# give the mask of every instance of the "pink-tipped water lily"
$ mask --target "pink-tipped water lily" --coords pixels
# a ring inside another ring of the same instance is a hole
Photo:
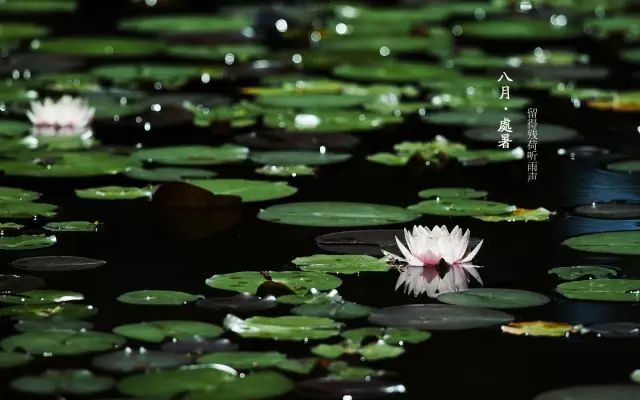
[[[86,100],[66,95],[55,101],[47,97],[41,102],[35,101],[31,103],[31,110],[27,111],[27,116],[33,125],[33,134],[37,136],[79,136],[86,135],[95,113],[95,109],[89,106]]]
[[[428,296],[435,297],[438,293],[467,289],[471,276],[482,284],[481,277],[476,269],[480,267],[471,263],[481,247],[482,241],[471,250],[469,248],[470,231],[463,232],[457,225],[451,232],[444,226],[436,226],[432,229],[422,226],[414,226],[412,233],[405,229],[406,246],[396,236],[396,242],[403,256],[387,253],[388,260],[403,263],[398,269],[400,274],[396,285],[396,289],[405,284],[405,292],[417,296],[426,292]]]

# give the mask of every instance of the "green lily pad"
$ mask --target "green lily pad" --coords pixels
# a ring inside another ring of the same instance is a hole
[[[522,160],[524,157],[524,152],[522,148],[518,147],[512,150],[496,149],[461,150],[451,152],[450,155],[454,157],[464,165],[482,165],[488,163],[510,162],[511,161]]]
[[[85,370],[47,370],[43,374],[35,376],[23,376],[12,381],[10,385],[14,389],[23,392],[41,395],[58,395],[63,394],[88,395],[103,392],[108,390],[114,386],[115,382],[112,378],[103,376],[96,376],[91,371]]]
[[[311,108],[318,109],[338,109],[359,107],[366,103],[375,101],[375,97],[362,95],[350,94],[329,94],[331,93],[303,94],[291,93],[280,95],[271,94],[266,96],[258,96],[255,100],[258,104],[268,107],[294,109],[307,109]]]
[[[147,56],[159,53],[164,48],[164,44],[160,42],[152,40],[111,37],[58,37],[54,39],[43,40],[34,45],[32,42],[32,49],[39,52],[57,54],[84,56],[91,57],[120,57]]]
[[[155,182],[160,182],[183,181],[189,179],[194,179],[211,178],[217,175],[215,172],[203,169],[187,168],[175,168],[167,167],[165,168],[146,169],[140,168],[132,168],[126,171],[125,175],[130,178],[140,180]]]
[[[0,170],[4,170],[7,175],[35,177],[83,177],[105,175],[113,175],[127,170],[127,168],[136,166],[140,163],[136,160],[126,156],[115,155],[103,152],[97,152],[89,151],[79,153],[69,152],[49,154],[32,159],[20,160],[6,160],[0,161]]]
[[[339,361],[331,363],[328,369],[330,372],[329,378],[333,378],[351,380],[365,380],[370,379],[379,375],[384,375],[384,372],[375,370],[370,368],[359,366],[349,366],[346,362]]]
[[[148,397],[169,398],[184,393],[198,390],[217,389],[221,383],[236,380],[236,372],[232,369],[228,367],[220,365],[202,365],[200,366],[187,366],[177,369],[161,371],[155,371],[144,374],[136,375],[126,378],[119,382],[117,387],[119,391],[127,395],[137,397]]]
[[[136,350],[129,348],[123,350],[98,356],[91,362],[94,366],[106,371],[115,372],[122,372],[126,373],[133,372],[171,368],[176,367],[190,363],[192,361],[188,356],[157,351],[149,351],[143,348]]]
[[[292,261],[297,267],[304,271],[320,272],[325,273],[332,273],[353,274],[363,272],[386,272],[390,269],[384,258],[380,259],[366,255],[340,255],[318,254],[307,257],[301,257],[297,258]]]
[[[337,301],[317,304],[311,303],[304,304],[294,307],[291,311],[293,314],[314,317],[325,317],[340,320],[344,320],[355,319],[365,317],[371,313],[372,309],[371,307],[361,305],[356,303],[343,301]]]
[[[509,20],[498,20],[470,22],[462,24],[462,32],[464,36],[475,37],[485,39],[518,40],[526,40],[537,39],[541,40],[550,39],[568,39],[576,37],[580,34],[580,30],[575,25],[562,25],[558,24],[554,25],[551,21],[546,21],[538,19],[513,19]]]
[[[623,384],[617,385],[610,384],[608,385],[588,385],[574,386],[548,391],[535,396],[533,400],[566,400],[570,399],[589,400],[600,400],[604,399],[611,400],[633,400],[640,396],[640,385]]]
[[[411,210],[425,214],[448,216],[472,216],[495,215],[508,214],[515,210],[515,206],[510,205],[503,203],[482,200],[449,198],[443,198],[441,199],[424,201],[408,207]]]
[[[30,202],[36,200],[40,198],[41,194],[36,192],[22,189],[18,188],[4,187],[0,187],[0,202],[16,202],[21,201]]]
[[[9,39],[29,39],[48,35],[49,31],[47,27],[26,22],[14,23],[16,22],[4,22],[0,24],[0,39],[6,40]]]
[[[566,297],[578,300],[607,301],[630,302],[640,302],[640,280],[616,279],[591,279],[589,280],[581,280],[566,282],[557,286],[556,290]]]
[[[567,239],[562,244],[572,249],[581,251],[622,255],[640,255],[640,231],[620,231],[616,232],[612,232],[594,233]]]
[[[39,216],[46,217],[55,217],[57,206],[45,203],[35,203],[24,201],[10,201],[8,202],[0,201],[0,218],[32,219]]]
[[[22,353],[14,352],[0,352],[0,369],[12,368],[22,366],[27,364],[33,359],[30,355]]]
[[[160,82],[165,88],[175,89],[184,86],[189,80],[200,78],[204,70],[201,68],[193,66],[160,64],[116,64],[112,65],[99,66],[93,69],[89,72],[99,78],[111,81],[117,84],[140,83],[153,83]],[[221,71],[215,74],[212,68],[207,68],[207,71],[210,75],[221,75]]]
[[[5,250],[18,251],[38,249],[53,246],[57,241],[56,237],[52,235],[21,235],[17,236],[0,236],[0,250]]]
[[[168,338],[181,340],[186,339],[191,339],[195,337],[201,337],[214,338],[219,336],[222,332],[221,328],[213,324],[196,321],[171,320],[165,321],[154,321],[123,325],[114,328],[113,332],[119,335],[136,340],[158,343]]]
[[[116,348],[124,343],[124,339],[116,335],[105,333],[89,331],[40,331],[38,332],[28,332],[13,336],[7,337],[0,342],[0,346],[6,351],[24,350],[29,353],[35,354],[56,356],[77,355],[102,351]]]
[[[245,376],[233,381],[221,383],[218,387],[195,391],[188,394],[184,400],[257,400],[281,397],[288,392],[292,390],[294,386],[292,382],[282,374],[271,371],[260,371]]]
[[[255,202],[273,200],[290,196],[296,193],[297,189],[284,182],[275,182],[254,180],[236,179],[215,179],[211,180],[190,180],[189,183],[209,191],[217,195],[226,195],[237,196],[241,198],[243,202]]]
[[[0,303],[11,304],[24,304],[28,305],[47,304],[84,300],[84,297],[81,293],[69,291],[43,290],[34,290],[18,293],[20,294],[0,294]]]
[[[620,57],[624,60],[635,64],[640,63],[640,49],[638,48],[635,48],[631,49],[625,50],[620,53]]]
[[[167,15],[145,16],[126,19],[119,22],[119,29],[149,33],[157,33],[180,34],[209,33],[240,31],[244,28],[251,26],[251,19],[246,17],[227,15],[199,15]]]
[[[578,136],[577,131],[572,129],[560,126],[547,124],[539,124],[537,127],[537,139],[539,143],[554,143],[575,140]],[[471,139],[484,142],[498,142],[500,135],[497,131],[497,127],[502,119],[497,119],[495,127],[481,127],[472,129],[465,131],[464,135]],[[526,127],[513,126],[514,131],[510,134],[510,138],[516,143],[527,144],[529,139]]]
[[[529,291],[510,289],[478,288],[454,292],[448,292],[440,294],[437,298],[440,302],[461,306],[470,306],[499,309],[512,309],[534,307],[543,305],[551,301],[547,296],[537,293]]]
[[[198,362],[204,364],[220,364],[228,366],[235,369],[244,370],[259,368],[267,368],[276,367],[287,360],[286,355],[275,351],[249,351],[236,351],[234,352],[222,352],[206,355],[198,359]]]
[[[402,345],[406,343],[415,344],[423,342],[431,338],[431,334],[426,331],[408,328],[386,328],[369,327],[363,328],[354,329],[342,332],[343,337],[359,345],[368,337],[375,337],[391,345]]]
[[[204,298],[202,295],[195,295],[188,293],[176,291],[160,290],[143,290],[139,291],[134,291],[125,293],[119,296],[117,300],[123,303],[141,305],[158,305],[175,306],[182,305]]]
[[[64,319],[81,319],[90,317],[97,314],[97,309],[89,305],[84,305],[61,303],[63,304],[22,305],[18,305],[0,308],[0,316],[4,316],[22,320],[31,320]]]
[[[133,156],[140,160],[168,165],[212,165],[241,162],[247,158],[249,151],[246,147],[227,144],[218,147],[198,146],[186,146],[164,147],[144,149],[136,151]]]
[[[135,187],[109,186],[105,186],[101,187],[74,190],[76,195],[77,196],[84,199],[103,200],[130,200],[144,198],[151,198],[154,192],[148,187],[141,188]]]
[[[474,217],[486,222],[512,222],[525,221],[523,222],[532,221],[548,221],[555,213],[544,208],[540,208],[531,210],[518,208],[510,214],[502,215],[478,216]]]
[[[101,225],[99,222],[77,221],[63,221],[59,222],[50,222],[43,226],[43,229],[50,231],[57,232],[97,232]]]
[[[388,344],[383,342],[377,342],[364,346],[359,349],[359,353],[368,361],[375,361],[379,360],[384,359],[394,358],[404,353],[405,351],[402,347],[394,346]]]
[[[250,157],[251,161],[260,164],[268,164],[288,166],[289,165],[324,165],[338,163],[346,161],[351,158],[351,154],[341,153],[324,152],[314,151],[264,151],[260,152],[253,152]]]
[[[255,295],[262,285],[272,282],[283,286],[298,294],[307,294],[312,288],[320,291],[331,290],[340,286],[342,281],[335,276],[313,272],[292,271],[274,272],[243,271],[232,273],[215,275],[206,280],[206,284],[213,288],[234,291],[242,293],[249,293]]]
[[[585,279],[603,279],[614,278],[618,276],[618,271],[612,267],[606,266],[581,266],[559,267],[551,269],[547,272],[550,274],[554,274],[559,278],[566,281],[571,281]]]
[[[519,114],[507,113],[501,110],[493,109],[487,109],[479,112],[474,109],[457,109],[455,110],[441,111],[433,113],[429,113],[424,116],[424,120],[432,124],[445,125],[459,125],[479,127],[484,126],[488,126],[492,127],[504,118],[509,118],[512,124],[521,123],[524,119],[524,114]]]
[[[225,62],[242,62],[263,57],[268,53],[268,49],[263,46],[252,44],[231,44],[227,45],[172,45],[168,50],[168,54],[177,57],[191,59],[198,59]]]
[[[266,112],[263,122],[267,127],[283,129],[287,132],[318,132],[325,133],[359,131],[365,131],[379,129],[388,124],[397,124],[403,121],[402,116],[390,115],[386,115],[375,112],[368,112],[356,110],[341,109],[337,110],[333,109],[329,110],[316,109],[318,110],[307,110],[299,112],[292,110],[277,111],[271,110]]]
[[[304,226],[325,227],[346,227],[382,225],[406,223],[418,219],[418,214],[412,211],[393,206],[364,203],[336,202],[308,202],[304,203],[294,203],[272,206],[260,212],[258,218],[266,221],[284,224]]]
[[[314,168],[306,165],[265,165],[255,170],[256,173],[261,175],[283,177],[311,176],[315,175],[316,172]]]
[[[432,65],[420,63],[393,61],[383,62],[378,64],[370,65],[347,64],[339,65],[332,70],[334,75],[344,79],[349,79],[381,82],[412,82],[427,79],[455,79],[457,75],[455,71],[436,65]]]
[[[76,10],[77,4],[75,0],[31,0],[27,1],[21,0],[6,0],[2,3],[0,3],[0,12],[6,13],[27,14],[55,13],[62,12],[72,12]]]
[[[245,338],[263,338],[277,340],[303,341],[325,339],[338,335],[341,325],[331,319],[326,318],[303,316],[259,317],[253,317],[243,320],[230,314],[224,319],[224,327]]]
[[[11,137],[20,137],[29,132],[31,128],[31,124],[20,120],[13,120],[5,119],[0,122],[0,136]]]
[[[6,223],[0,223],[0,235],[4,235],[4,230],[19,230],[25,227],[24,226],[24,225],[16,223],[10,222]]]
[[[617,172],[634,173],[640,172],[640,160],[627,160],[623,161],[615,162],[607,165],[607,169]]]
[[[613,35],[621,35],[628,40],[636,40],[640,37],[640,33],[637,27],[640,20],[640,16],[636,14],[624,14],[620,15],[614,15],[603,18],[595,18],[584,22],[585,31],[599,38],[604,38]]]
[[[441,188],[433,188],[420,191],[418,194],[421,198],[429,199],[434,198],[445,198],[449,199],[454,198],[458,198],[473,199],[484,198],[489,194],[485,191],[481,191],[471,188],[449,187],[445,187]]]

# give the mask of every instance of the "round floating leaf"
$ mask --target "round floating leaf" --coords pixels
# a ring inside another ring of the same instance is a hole
[[[507,325],[501,326],[502,332],[514,335],[536,336],[549,337],[564,337],[572,333],[576,333],[580,332],[580,326],[573,325],[559,322],[537,321],[530,322],[512,322]]]
[[[106,265],[106,261],[82,257],[66,256],[42,256],[38,257],[23,258],[11,262],[12,267],[28,271],[49,272],[54,272],[77,271],[97,268]]]
[[[582,279],[604,279],[617,277],[618,271],[612,267],[606,266],[571,266],[569,267],[559,267],[551,269],[547,272],[550,274],[554,274],[561,279],[567,281],[572,281]]]
[[[236,380],[236,372],[228,367],[219,365],[204,365],[200,366],[188,366],[177,369],[165,371],[156,371],[144,374],[128,377],[118,383],[118,390],[126,395],[138,397],[151,397],[166,398],[173,397],[180,394],[197,390],[217,389],[221,383]]]
[[[327,318],[300,316],[266,317],[253,317],[243,320],[230,314],[225,318],[224,325],[228,329],[236,333],[245,338],[264,338],[278,340],[284,340],[301,341],[325,339],[338,335],[340,330],[341,324]]]
[[[67,319],[81,319],[90,317],[97,314],[97,310],[94,306],[62,303],[64,304],[23,305],[19,305],[0,308],[0,316],[12,317],[16,319],[25,320],[40,320],[64,318]]]
[[[623,161],[615,162],[607,165],[607,169],[617,172],[635,173],[640,172],[640,160],[627,160]]]
[[[285,182],[276,182],[240,179],[215,179],[211,180],[192,180],[188,182],[209,191],[217,195],[228,195],[237,196],[241,198],[243,202],[255,202],[271,200],[287,197],[296,193],[297,189],[289,185]]]
[[[119,296],[117,300],[123,303],[142,305],[161,305],[172,306],[183,305],[203,298],[203,295],[195,295],[188,293],[176,291],[160,290],[142,290],[140,291],[128,292]]]
[[[37,249],[53,246],[57,240],[55,236],[51,235],[21,235],[17,236],[0,236],[0,250],[8,250],[17,251]]]
[[[614,219],[635,219],[640,218],[640,203],[594,203],[589,205],[579,206],[573,210],[576,214],[593,218]]]
[[[508,214],[515,210],[515,206],[504,203],[470,199],[443,198],[439,199],[423,201],[415,205],[409,206],[409,210],[419,212],[424,214],[448,216],[480,216]]]
[[[580,300],[603,301],[636,302],[640,302],[640,280],[616,279],[592,279],[590,280],[582,280],[566,282],[557,286],[556,290],[566,297],[572,299]]]
[[[43,226],[43,229],[50,231],[57,232],[97,232],[101,224],[97,222],[79,221],[66,221],[62,222],[50,222]]]
[[[58,37],[54,39],[43,40],[38,43],[34,50],[45,53],[85,56],[90,57],[120,57],[147,56],[159,53],[164,48],[164,44],[160,42],[151,40],[110,37]]]
[[[240,162],[245,160],[248,156],[249,150],[245,147],[227,144],[218,147],[196,146],[185,146],[163,147],[144,149],[136,151],[133,155],[136,159],[168,165],[213,165]]]
[[[103,200],[128,200],[144,198],[152,198],[153,191],[149,188],[128,187],[116,186],[106,186],[104,187],[100,187],[75,190],[76,197],[77,196],[84,199]]]
[[[487,109],[481,112],[475,110],[457,109],[448,111],[441,111],[427,114],[423,117],[425,121],[433,124],[444,125],[448,125],[483,126],[493,126],[504,118],[509,118],[512,124],[516,125],[524,120],[524,116],[520,114],[514,114],[499,110]],[[492,80],[492,85],[495,83]]]
[[[256,102],[267,107],[282,108],[307,109],[311,108],[324,109],[324,108],[335,109],[351,108],[360,106],[366,103],[376,101],[374,96],[342,94],[328,94],[324,93],[314,94],[305,94],[291,93],[281,95],[273,94],[257,97]]]
[[[146,16],[131,18],[120,21],[119,26],[120,29],[139,32],[156,33],[181,34],[208,34],[221,32],[240,31],[244,28],[251,26],[251,19],[246,17],[225,15],[157,15],[155,16]]]
[[[175,367],[191,363],[191,358],[186,356],[156,351],[148,351],[144,349],[135,350],[128,348],[124,350],[99,356],[94,359],[92,363],[95,367],[111,372],[122,372],[126,373],[156,369],[163,369]]]
[[[77,5],[75,0],[31,0],[27,1],[21,0],[7,0],[0,4],[0,12],[24,14],[56,13],[59,12],[72,12],[76,10]]]
[[[218,337],[222,332],[221,328],[212,324],[196,321],[167,320],[169,321],[156,321],[122,325],[113,329],[114,333],[129,338],[144,341],[157,343],[162,341],[166,338],[183,340],[203,337],[204,338],[211,338]]]
[[[423,190],[417,194],[422,198],[428,199],[435,198],[460,198],[471,199],[484,198],[489,194],[485,191],[481,191],[471,188],[444,187],[442,188],[435,188]]]
[[[10,160],[0,161],[0,170],[4,170],[7,175],[35,177],[81,177],[105,175],[113,175],[124,171],[131,167],[136,166],[139,162],[127,156],[121,156],[102,152],[86,151],[88,152],[76,153],[69,152],[52,154],[47,157],[23,160]]]
[[[410,328],[430,330],[460,330],[480,328],[504,324],[513,320],[513,316],[503,312],[479,308],[432,304],[415,304],[386,308],[374,311],[368,319],[373,323],[385,326]]]
[[[280,110],[276,111],[272,110],[267,112],[264,117],[264,123],[267,127],[283,129],[287,132],[299,132],[324,134],[331,133],[338,133],[379,129],[388,124],[396,124],[403,121],[402,116],[390,115],[385,115],[375,112],[365,112],[357,110],[333,110],[335,109],[327,110],[319,109],[317,110],[306,110],[303,112],[298,112],[294,110]],[[313,147],[319,147],[319,144]]]
[[[594,333],[601,337],[618,338],[640,338],[640,323],[630,322],[610,322],[608,323],[602,323],[588,326],[586,331]]]
[[[570,399],[589,400],[632,400],[637,399],[640,394],[640,385],[591,385],[575,386],[549,391],[535,396],[533,400],[566,400]]]
[[[462,31],[464,36],[476,37],[484,39],[517,40],[530,40],[533,38],[540,40],[551,39],[568,39],[576,37],[580,34],[580,30],[574,25],[562,25],[538,19],[512,19],[510,20],[498,20],[471,22],[466,23],[462,25]]]
[[[591,252],[612,254],[621,255],[640,255],[640,231],[620,231],[616,232],[607,232],[590,234],[571,238],[564,241],[562,244],[576,250]]]
[[[178,88],[185,85],[190,79],[199,78],[203,72],[202,68],[184,65],[134,64],[117,64],[113,65],[106,65],[93,68],[90,73],[102,79],[108,80],[118,84],[124,84],[142,82],[160,83],[164,86],[171,89]],[[210,74],[214,76],[214,71],[210,69]]]
[[[282,286],[297,294],[307,294],[312,288],[321,291],[331,290],[340,286],[342,282],[339,278],[331,275],[313,272],[292,271],[276,272],[241,271],[233,273],[215,275],[206,280],[206,284],[213,288],[234,291],[241,293],[257,294],[261,286],[267,283],[274,283]]]
[[[551,301],[547,296],[533,292],[521,290],[506,289],[480,288],[478,289],[470,289],[454,292],[448,292],[440,294],[437,299],[444,303],[461,306],[470,306],[500,309],[514,309],[541,306]]]
[[[208,298],[198,301],[196,305],[199,307],[208,309],[223,310],[238,313],[254,313],[276,307],[277,303],[275,296],[256,297],[247,293],[241,293],[237,295],[226,297]]]
[[[93,324],[85,321],[59,318],[61,319],[31,320],[20,320],[14,327],[17,331],[22,332],[60,331],[84,331],[93,329]]]
[[[235,62],[239,61],[243,62],[265,56],[268,52],[268,49],[262,46],[254,44],[240,44],[218,45],[190,45],[172,45],[168,50],[168,54],[177,57],[191,59],[198,59],[216,61],[226,61],[231,59]]]
[[[548,221],[555,213],[541,207],[541,208],[531,210],[527,209],[518,208],[510,214],[500,215],[478,216],[476,218],[486,222],[514,222],[525,221],[523,222],[532,221]]]
[[[201,169],[189,168],[172,168],[169,167],[165,168],[146,169],[140,168],[131,168],[125,173],[129,178],[154,182],[162,182],[181,181],[189,179],[210,178],[217,175],[215,172]]]
[[[431,65],[422,63],[402,62],[396,61],[394,62],[383,62],[371,65],[365,64],[347,64],[339,65],[333,69],[333,74],[341,78],[348,79],[383,82],[409,82],[418,81],[426,79],[439,79],[444,80],[457,78],[457,73],[450,69],[436,65]]]
[[[21,219],[31,219],[38,216],[47,217],[55,217],[57,206],[51,204],[41,203],[35,203],[23,201],[11,202],[4,202],[0,201],[0,218]]]
[[[278,165],[266,165],[255,170],[257,174],[269,176],[288,177],[306,176],[310,176],[315,175],[316,172],[314,168],[304,165],[288,165],[284,166]]]
[[[355,319],[364,317],[370,314],[373,308],[350,302],[338,301],[340,302],[331,302],[315,304],[310,303],[300,305],[294,308],[290,311],[294,314],[315,317],[326,317],[341,320]]]
[[[370,361],[375,361],[383,359],[394,358],[404,353],[405,350],[401,347],[395,346],[390,345],[384,342],[378,342],[361,347],[358,352],[367,360]]]
[[[338,163],[346,161],[351,158],[351,154],[314,151],[264,151],[262,152],[253,152],[250,157],[251,161],[260,164],[285,166],[298,165],[324,165]]]
[[[272,206],[260,212],[257,216],[263,220],[277,223],[304,226],[327,227],[368,226],[405,223],[417,219],[419,215],[412,211],[393,206],[363,203],[335,202],[307,202],[305,203],[294,203]]]
[[[333,273],[352,274],[362,272],[385,272],[389,270],[389,267],[384,259],[377,258],[366,255],[336,255],[319,254],[307,257],[301,257],[297,258],[292,261],[297,267],[304,271],[320,272],[325,273]]]
[[[6,351],[24,350],[29,353],[35,354],[56,356],[71,355],[76,355],[102,351],[116,348],[124,343],[124,339],[116,335],[105,333],[89,331],[37,331],[33,332],[28,332],[13,336],[7,337],[0,342],[0,346]]]
[[[186,396],[184,400],[209,400],[213,398],[217,400],[259,400],[280,397],[293,389],[293,383],[283,375],[279,373],[271,371],[259,371],[229,382],[224,382],[216,387],[212,387],[202,390],[193,391]]]
[[[5,293],[18,293],[41,288],[41,287],[45,286],[45,281],[41,278],[30,276],[22,276],[16,275],[2,274],[0,277],[0,292]]]
[[[0,369],[11,368],[22,366],[27,364],[33,359],[30,355],[22,353],[14,352],[0,352]]]
[[[578,137],[578,133],[572,129],[560,126],[544,124],[539,124],[536,129],[537,131],[537,139],[538,143],[555,143],[573,140]],[[495,127],[480,127],[465,131],[464,135],[471,139],[484,142],[499,142],[500,135]],[[524,127],[514,126],[514,131],[509,134],[514,143],[527,144],[529,141],[528,130]]]
[[[49,29],[47,27],[26,22],[15,23],[9,22],[4,22],[0,24],[0,39],[4,40],[11,39],[27,39],[45,36],[49,33]]]
[[[36,192],[22,189],[18,188],[6,187],[0,187],[0,202],[5,203],[22,201],[29,202],[36,200],[40,198],[41,194]]]
[[[84,297],[81,293],[69,291],[43,290],[32,290],[13,295],[9,294],[0,294],[0,303],[11,304],[24,304],[28,305],[45,304],[59,303],[71,301],[79,301],[84,299]]]
[[[26,376],[16,379],[11,382],[11,387],[16,390],[23,392],[41,395],[49,394],[54,395],[64,394],[87,395],[106,391],[113,387],[115,382],[112,378],[101,376],[97,376],[87,370],[47,370],[43,374],[35,376]]]
[[[386,328],[368,327],[349,330],[342,333],[343,337],[359,345],[368,337],[374,337],[387,343],[393,345],[400,345],[407,343],[417,344],[430,339],[431,335],[429,332],[408,328]]]
[[[221,352],[204,356],[198,359],[198,362],[204,364],[219,364],[226,365],[235,369],[244,370],[258,368],[265,368],[276,367],[287,360],[286,355],[273,351],[260,352],[256,351],[249,352],[245,351],[241,351],[237,352]]]

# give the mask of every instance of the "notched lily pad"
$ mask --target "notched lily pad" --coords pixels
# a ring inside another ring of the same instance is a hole
[[[556,290],[567,298],[578,300],[603,301],[632,302],[640,302],[640,280],[622,279],[592,279],[588,280],[582,280],[566,282],[557,286]]]
[[[312,288],[321,291],[334,289],[340,286],[342,282],[339,278],[329,275],[320,273],[299,271],[269,272],[245,271],[234,273],[215,275],[207,280],[206,284],[211,287],[218,289],[234,291],[241,293],[257,294],[260,288],[264,285],[272,283],[282,286],[291,292],[299,294],[307,294]]]
[[[595,265],[593,266],[581,266],[559,267],[551,269],[547,272],[550,274],[554,274],[559,278],[566,281],[572,281],[582,279],[601,279],[616,278],[620,272],[613,267],[605,266],[599,266]]]
[[[241,198],[243,202],[255,202],[272,200],[287,197],[296,193],[297,189],[285,182],[275,182],[254,180],[236,179],[214,179],[210,180],[192,180],[188,182],[218,195],[237,196]]]
[[[297,267],[304,271],[327,273],[352,274],[363,272],[386,272],[390,269],[384,258],[377,258],[366,255],[341,255],[317,254],[309,257],[301,257],[297,258],[292,261]]]
[[[640,231],[619,231],[613,232],[594,233],[567,239],[562,244],[576,250],[588,252],[602,253],[620,255],[640,255]]]
[[[224,326],[230,330],[245,338],[263,338],[277,340],[303,341],[324,339],[337,336],[342,325],[328,318],[301,316],[265,317],[252,317],[244,320],[232,315],[228,315],[225,319]]]

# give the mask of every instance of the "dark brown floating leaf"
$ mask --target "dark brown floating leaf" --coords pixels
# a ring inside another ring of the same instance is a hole
[[[180,354],[208,354],[212,353],[234,351],[238,349],[238,345],[232,343],[227,339],[222,339],[214,340],[203,338],[193,338],[195,339],[173,341],[167,343],[162,346],[162,350],[168,352]]]
[[[398,395],[406,392],[406,388],[402,384],[375,379],[363,380],[320,378],[301,382],[296,387],[295,392],[302,396],[315,399],[342,399],[346,398],[361,399],[388,398],[394,394]]]
[[[45,282],[43,279],[36,277],[24,275],[20,276],[18,275],[4,274],[0,276],[0,293],[8,293],[6,292],[18,293],[32,290],[41,288],[45,286]]]
[[[574,212],[579,215],[593,218],[610,219],[635,219],[640,218],[640,203],[615,203],[594,203],[593,204],[580,206],[574,209]]]
[[[252,133],[236,136],[235,141],[240,144],[253,148],[268,150],[318,150],[322,145],[328,150],[347,150],[355,147],[360,143],[360,139],[352,135],[346,134],[318,133],[307,133],[303,134],[295,133],[288,133],[272,132],[270,133]]]
[[[599,336],[607,338],[640,338],[640,323],[632,322],[610,322],[608,323],[604,323],[592,325],[587,327],[588,331],[596,334]]]
[[[401,306],[389,307],[374,311],[369,317],[370,322],[380,325],[390,327],[400,327],[429,330],[461,330],[487,327],[505,324],[514,320],[513,316],[504,312],[480,308],[455,306],[436,304],[413,304]]]
[[[105,265],[107,261],[82,257],[66,256],[42,256],[38,257],[24,258],[11,262],[12,267],[28,271],[49,272],[56,272],[77,271],[97,268]]]
[[[269,309],[275,307],[277,304],[277,299],[273,296],[257,297],[246,293],[233,296],[223,297],[208,298],[201,300],[196,303],[197,307],[226,311],[233,313],[252,313]]]

